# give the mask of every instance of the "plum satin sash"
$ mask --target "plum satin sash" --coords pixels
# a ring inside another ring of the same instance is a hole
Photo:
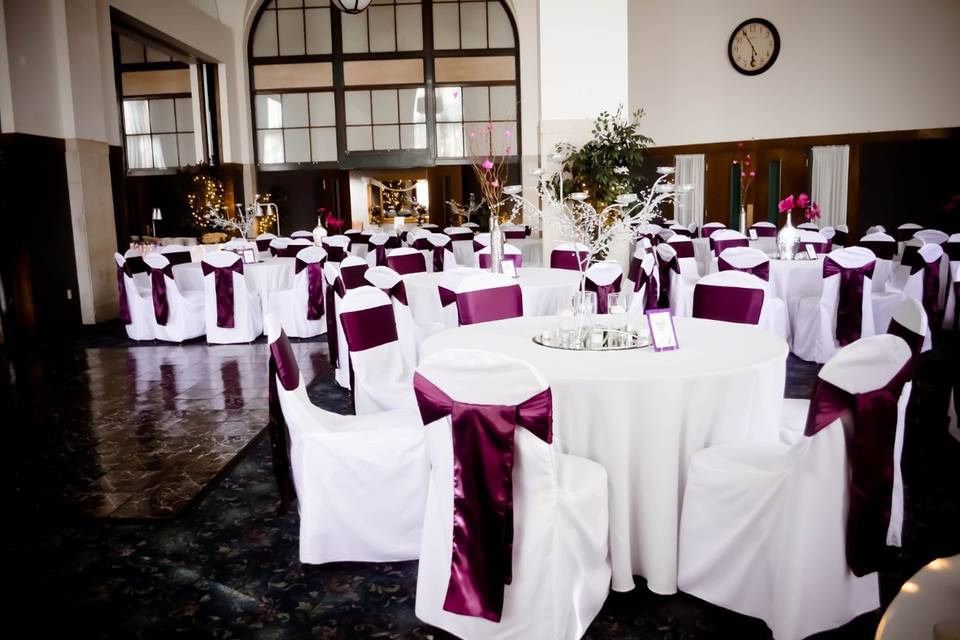
[[[367,284],[365,277],[365,273],[370,267],[366,264],[359,264],[340,268],[340,277],[344,289],[349,290],[354,289]]]
[[[947,242],[942,245],[945,253],[948,257],[948,261],[953,262],[960,261],[960,242]]]
[[[442,272],[444,269],[445,257],[445,252],[453,253],[452,244],[452,240],[443,245],[432,245],[432,256],[433,272]]]
[[[396,300],[405,305],[409,305],[405,288],[403,281],[398,281],[396,284],[389,288],[381,288],[380,290],[387,294],[392,300]]]
[[[812,246],[817,254],[822,254],[829,253],[830,249],[830,242],[800,242],[798,246],[797,252],[802,253],[806,252],[806,246]]]
[[[452,241],[473,241],[473,233],[469,231],[457,231],[445,234],[449,236]]]
[[[451,290],[445,287],[438,286],[438,293],[442,307],[446,307],[456,302],[456,294]]]
[[[718,267],[719,271],[739,271],[752,274],[765,281],[769,281],[769,275],[770,265],[769,261],[762,262],[752,267],[740,267],[733,265],[721,257],[718,260]]]
[[[640,272],[642,268],[642,258],[635,257],[634,255],[631,259],[627,275],[627,279],[632,282],[636,283]]]
[[[912,358],[883,388],[859,394],[852,394],[820,378],[816,379],[805,429],[805,436],[812,436],[838,419],[842,420],[850,469],[848,478],[849,494],[846,535],[846,554],[848,565],[855,575],[862,576],[877,570],[884,556],[891,508],[894,471],[894,449],[898,417],[898,402],[904,386],[912,377],[915,362]]]
[[[262,239],[256,239],[255,241],[258,251],[262,253],[270,249],[270,244],[274,238],[264,238]]]
[[[892,318],[886,333],[899,337],[905,341],[911,349],[915,358],[920,355],[925,338],[925,334],[918,334],[900,323],[895,319]]]
[[[585,280],[584,286],[586,291],[594,291],[597,295],[597,314],[608,314],[608,296],[612,293],[618,293],[621,287],[622,275],[619,275],[612,283],[605,285],[600,285],[588,277]]]
[[[716,241],[711,239],[711,245],[713,246],[715,254],[718,257],[725,249],[735,247],[749,247],[749,240],[746,238],[735,238],[733,239]]]
[[[166,281],[166,277],[173,279],[172,265],[168,264],[161,268],[155,268],[151,267],[149,270],[151,282],[152,298],[156,322],[160,325],[164,326],[167,324],[169,316],[169,302],[167,294]]]
[[[523,315],[522,296],[519,285],[508,286],[465,292],[456,294],[456,300],[460,325],[469,325],[484,322],[519,317]]]
[[[327,252],[327,261],[334,263],[341,263],[347,256],[347,252],[343,247],[335,245],[323,245]]]
[[[928,263],[923,260],[919,253],[914,253],[909,262],[903,262],[911,268],[911,276],[921,270],[923,271],[922,282],[922,304],[928,316],[928,320],[933,327],[940,310],[939,305],[940,273],[941,261],[938,259]]]
[[[398,341],[398,336],[392,304],[388,304],[355,311],[340,313],[340,320],[350,352],[359,352],[393,342]]]
[[[387,266],[387,251],[386,244],[375,244],[369,241],[367,242],[368,251],[374,252],[375,256],[375,266]]]
[[[822,276],[825,279],[839,273],[840,281],[839,285],[836,321],[836,338],[839,345],[844,346],[860,339],[862,327],[862,309],[864,290],[864,278],[873,276],[875,261],[870,262],[860,267],[852,268],[843,267],[829,257],[824,260]]]
[[[331,365],[335,368],[339,366],[338,339],[335,294],[337,289],[343,290],[342,283],[339,277],[332,284],[328,283],[325,289],[325,307],[327,311],[326,315],[328,351]]]
[[[758,325],[764,299],[764,290],[752,288],[697,284],[694,289],[693,310],[693,317],[735,323]]]
[[[641,269],[639,273],[638,278],[635,282],[634,293],[639,292],[641,288],[645,286],[644,297],[644,310],[654,309],[657,307],[657,303],[659,296],[658,284],[655,272],[651,270],[649,274]]]
[[[515,239],[522,239],[526,236],[526,232],[523,228],[519,230],[511,229],[504,231],[504,236],[506,240]]]
[[[671,278],[669,272],[672,269],[677,275],[681,274],[677,258],[675,256],[668,260],[658,259],[659,283],[659,294],[656,306],[651,308],[663,309],[670,308],[670,299],[669,297],[671,285]]]
[[[695,256],[694,249],[692,241],[683,241],[679,242],[669,243],[671,247],[675,249],[678,258],[694,258]]]
[[[776,237],[777,233],[777,229],[775,227],[759,226],[750,227],[756,234],[758,238],[763,238]]]
[[[414,376],[414,388],[423,423],[429,425],[447,416],[451,418],[454,478],[453,525],[450,576],[443,605],[444,611],[499,622],[502,615],[505,585],[512,583],[512,552],[514,533],[513,492],[513,469],[515,461],[515,430],[519,425],[547,444],[552,443],[552,396],[549,388],[516,405],[486,405],[457,402],[417,372]]]
[[[846,247],[848,240],[848,233],[844,231],[837,230],[832,240],[835,247]]]
[[[392,256],[388,256],[387,261],[387,266],[399,274],[402,275],[413,273],[420,273],[426,271],[426,264],[423,255],[419,253],[408,254]]]
[[[300,373],[289,340],[282,330],[278,340],[270,344],[268,395],[268,427],[270,435],[272,465],[280,496],[279,513],[283,513],[291,501],[297,497],[292,475],[289,450],[289,436],[279,397],[277,377],[286,391],[293,391],[299,385]]]
[[[589,253],[584,251],[562,250],[555,250],[551,251],[550,260],[550,267],[554,268],[578,271],[585,268],[589,259]]]
[[[142,273],[146,273],[148,270],[147,266],[142,256],[132,256],[128,258],[125,257],[125,265],[128,273],[132,275]]]
[[[433,246],[431,242],[427,238],[423,237],[419,237],[414,240],[412,246],[413,248],[420,251],[428,251],[432,250]]]
[[[861,240],[858,245],[873,252],[878,259],[890,260],[893,259],[897,251],[897,243],[894,241],[867,241]]]
[[[895,232],[895,237],[898,242],[904,242],[910,240],[914,235],[916,233],[922,229],[920,228],[910,228],[900,229],[898,228]]]
[[[132,323],[132,318],[130,312],[130,308],[125,287],[125,275],[133,277],[125,263],[123,267],[117,264],[117,282],[119,301],[119,308],[120,318],[123,323],[128,325]]]
[[[479,268],[484,269],[488,269],[491,264],[491,254],[487,253],[477,255]],[[516,268],[522,268],[522,254],[505,254],[503,257],[504,261],[508,261],[513,262]]]
[[[711,226],[709,227],[705,226],[701,228],[701,237],[705,238],[709,238],[714,232],[724,229],[726,227],[721,227]]]
[[[920,247],[915,245],[905,245],[903,251],[901,258],[901,264],[907,266],[913,267],[918,259]]]
[[[243,260],[237,260],[229,266],[216,267],[206,262],[201,262],[201,267],[204,277],[212,273],[214,274],[215,293],[217,317],[217,326],[223,328],[235,328],[234,303],[234,290],[233,273],[244,274]]]
[[[308,286],[307,315],[307,320],[320,320],[324,314],[323,271],[324,261],[308,263],[297,257],[295,264],[295,274],[298,274],[305,269],[307,270]]]
[[[186,264],[192,262],[192,258],[189,251],[175,251],[161,254],[169,261],[170,265]]]

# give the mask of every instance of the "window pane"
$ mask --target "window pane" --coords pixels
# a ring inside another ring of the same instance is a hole
[[[336,123],[336,115],[334,95],[331,91],[322,93],[309,93],[310,122],[311,126],[334,126]]]
[[[446,124],[442,123],[437,125],[437,152],[439,157],[463,157],[463,131],[462,127],[459,123],[451,124]]]
[[[260,163],[265,164],[284,163],[283,144],[283,139],[282,132],[278,130],[257,131],[258,136],[259,156]]]
[[[302,0],[276,0],[276,6],[279,8],[300,8],[303,4]]]
[[[154,168],[160,168],[177,167],[179,164],[177,156],[177,142],[175,134],[153,135],[153,154]]]
[[[405,123],[412,123],[425,122],[425,88],[418,88],[416,89],[403,89],[398,91],[399,107],[399,121]]]
[[[178,132],[192,132],[194,129],[194,123],[192,105],[192,98],[179,98],[175,100],[176,106],[176,127]]]
[[[152,157],[152,149],[150,135],[141,135],[139,136],[128,136],[126,141],[127,143],[127,160],[128,168],[133,169],[153,168]]]
[[[372,132],[371,127],[367,126],[361,127],[347,127],[347,151],[363,151],[372,149]]]
[[[463,120],[480,120],[487,121],[490,117],[489,101],[489,96],[487,87],[463,87]]]
[[[276,23],[276,11],[267,10],[263,12],[259,21],[254,35],[253,46],[253,57],[259,57],[274,56],[278,55]]]
[[[119,36],[120,54],[120,61],[122,64],[135,63],[142,63],[145,61],[144,52],[144,47],[141,43],[121,35]]]
[[[516,155],[517,151],[515,138],[516,134],[516,122],[493,122],[492,138],[494,153],[500,155]]]
[[[345,116],[347,125],[364,124],[371,124],[370,91],[347,91],[345,94]]]
[[[458,122],[462,120],[462,110],[461,91],[460,87],[440,87],[435,90],[436,98],[436,120],[439,122]]]
[[[491,141],[495,142],[494,147],[495,156],[498,149],[496,145],[496,140],[489,139],[487,130],[488,122],[473,121],[463,123],[464,147],[464,155],[468,156],[475,155],[488,155]]]
[[[422,19],[421,6],[417,4],[406,6],[398,6],[396,11],[397,27],[397,51],[417,51],[422,50],[423,46]]]
[[[396,51],[394,16],[394,11],[393,6],[378,7],[374,6],[368,9],[370,34],[370,48],[372,52]]]
[[[396,125],[373,126],[374,144],[375,150],[394,150],[400,148],[399,129]]]
[[[269,128],[279,128],[283,126],[281,95],[273,94],[275,95],[257,95],[255,100],[256,106],[256,125],[258,129]]]
[[[491,110],[491,119],[496,120],[516,120],[517,95],[515,86],[496,86],[490,88]]]
[[[310,152],[309,129],[285,129],[283,133],[285,162],[289,163],[298,162],[310,162]]]
[[[150,47],[146,47],[146,62],[167,62],[171,61],[171,56]]]
[[[177,135],[179,150],[179,160],[180,166],[184,166],[197,163],[196,143],[193,133],[182,133]]]
[[[461,49],[480,48],[487,48],[487,42],[486,7],[482,2],[460,3],[461,19]]]
[[[423,149],[427,148],[427,130],[425,124],[417,124],[415,125],[401,125],[400,129],[401,147],[404,149]]]
[[[174,101],[171,99],[163,99],[159,100],[151,100],[149,108],[150,114],[150,128],[152,133],[164,133],[176,131],[176,124],[174,112]]]
[[[329,6],[330,4],[329,0],[305,0],[304,4],[308,7],[314,6],[325,7]]]
[[[374,124],[394,124],[399,122],[397,99],[397,90],[375,90],[371,92],[372,106],[372,120]]]
[[[366,13],[354,14],[341,13],[343,48],[344,53],[362,53],[368,51],[367,44],[367,20]]]
[[[508,16],[502,5],[498,2],[488,2],[489,30],[489,48],[510,48],[515,46],[512,27]]]
[[[307,54],[331,54],[332,48],[330,9],[306,9],[306,19]]]
[[[305,52],[304,35],[303,14],[301,11],[278,11],[279,45],[279,49],[280,55],[303,55]]]
[[[291,93],[282,95],[282,119],[284,127],[306,127],[308,123],[307,103],[308,99],[307,94],[301,93]],[[289,148],[286,153],[289,161]]]
[[[338,157],[336,135],[336,130],[333,128],[321,128],[317,129],[311,129],[311,142],[312,158],[313,162],[336,161]]]
[[[434,49],[460,49],[459,32],[459,12],[457,3],[445,3],[443,4],[434,4],[433,12],[434,20]]]
[[[137,134],[150,133],[148,104],[146,100],[127,100],[123,102],[124,120],[124,130],[128,135]]]

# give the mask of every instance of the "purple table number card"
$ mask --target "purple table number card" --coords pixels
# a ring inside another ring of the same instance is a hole
[[[679,348],[679,345],[672,316],[670,309],[647,310],[646,314],[647,318],[654,350],[657,352],[675,350]]]

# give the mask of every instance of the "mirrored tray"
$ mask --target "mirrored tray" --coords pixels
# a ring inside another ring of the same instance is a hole
[[[624,330],[605,328],[596,328],[578,340],[562,338],[558,329],[551,330],[536,334],[532,339],[535,343],[546,347],[566,350],[581,351],[616,351],[645,348],[652,344],[649,335],[630,330]]]

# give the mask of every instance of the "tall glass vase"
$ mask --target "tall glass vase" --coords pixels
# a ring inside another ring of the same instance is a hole
[[[799,230],[792,225],[792,210],[786,211],[786,223],[779,231],[777,235],[777,242],[780,259],[789,260],[794,260],[799,243]]]
[[[490,236],[490,271],[494,273],[502,273],[502,264],[504,253],[504,236],[499,221],[499,217],[496,211],[491,213]]]

